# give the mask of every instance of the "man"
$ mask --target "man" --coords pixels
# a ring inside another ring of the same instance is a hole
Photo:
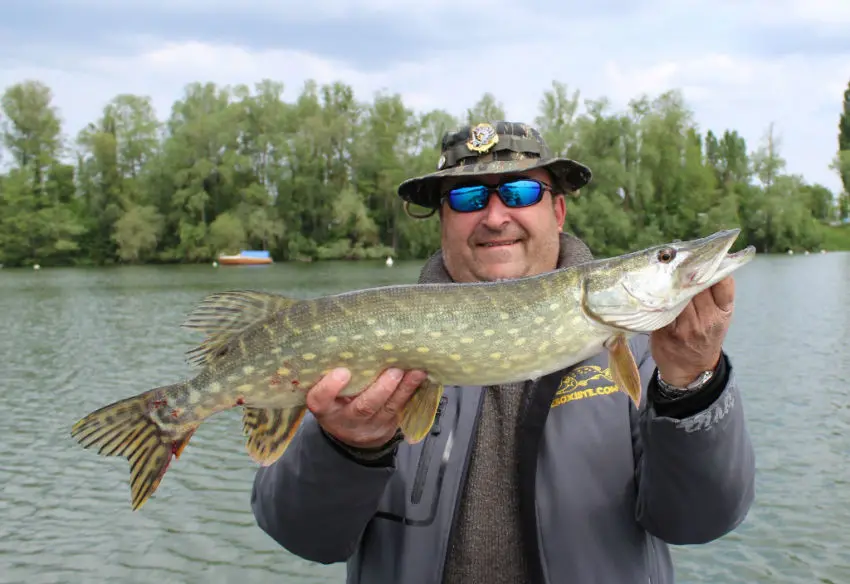
[[[675,322],[659,332],[634,338],[630,345],[640,369],[644,398],[639,412],[622,392],[615,391],[604,353],[535,381],[504,387],[447,387],[431,434],[415,446],[400,441],[399,413],[423,378],[423,371],[387,371],[356,399],[337,398],[348,379],[346,370],[332,371],[308,393],[309,414],[281,460],[257,473],[251,502],[259,526],[290,552],[319,563],[348,562],[348,582],[373,584],[540,583],[661,584],[674,582],[668,544],[699,544],[724,536],[744,519],[754,497],[754,456],[731,363],[721,348],[733,311],[734,285],[731,277],[698,295]],[[398,191],[403,200],[440,212],[442,247],[423,267],[420,282],[495,280],[537,274],[592,258],[582,241],[561,231],[566,213],[564,196],[588,183],[591,171],[577,162],[553,157],[537,131],[523,124],[501,122],[462,128],[444,135],[437,172],[403,182]]]

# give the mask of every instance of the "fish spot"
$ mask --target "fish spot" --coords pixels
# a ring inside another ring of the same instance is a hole
[[[464,373],[474,373],[477,369],[473,366],[469,365],[463,365],[461,368]]]
[[[285,367],[282,367],[277,369],[277,374],[282,376],[286,376],[290,374],[291,370]]]
[[[500,315],[499,314],[501,320],[506,320],[510,318],[510,317],[509,313],[503,312],[501,312]]]
[[[466,344],[470,344],[474,342],[474,339],[470,337],[464,337],[460,339],[460,342]]]
[[[360,371],[363,376],[365,376],[370,377],[375,375],[376,371],[373,369],[364,369]]]
[[[226,380],[229,382],[234,382],[240,379],[241,376],[239,375],[234,374],[227,376]]]
[[[301,347],[303,343],[299,342],[294,342],[290,345],[292,349],[296,349]]]
[[[451,360],[458,361],[462,358],[461,357],[459,354],[455,353],[451,354],[450,353],[449,357]]]
[[[312,330],[317,331],[321,329],[321,325],[319,324],[313,324],[312,326]]]
[[[502,355],[502,354],[498,352],[495,352],[490,354],[490,358],[496,360],[494,359],[499,359]]]
[[[274,360],[268,360],[264,362],[264,366],[267,367],[271,366],[274,364]]]
[[[380,346],[385,350],[389,351],[393,350],[394,346],[390,343],[386,343]]]
[[[488,329],[482,332],[485,337],[494,335],[495,333],[495,331],[491,329]]]
[[[394,363],[398,361],[399,359],[395,357],[389,357],[384,361],[387,363]]]
[[[540,352],[544,352],[549,347],[551,343],[549,341],[546,341],[542,342],[538,349]]]
[[[560,304],[558,303],[552,303],[551,305],[550,303],[549,309],[553,311],[557,310],[560,306]]]
[[[271,349],[271,353],[277,355],[279,355],[281,352],[282,354],[282,349],[279,347],[275,347]]]
[[[248,392],[252,390],[253,390],[254,386],[251,384],[244,384],[237,387],[237,390],[241,392]]]
[[[302,355],[302,357],[303,359],[309,361],[315,359],[316,355],[312,353],[306,353]]]
[[[536,324],[540,324],[544,323],[546,319],[544,317],[540,316],[539,316],[534,319],[534,323]]]
[[[369,318],[366,320],[366,324],[371,326],[372,325],[376,324],[377,320],[373,318]]]
[[[442,337],[442,332],[438,331],[432,331],[428,334],[433,338],[439,338],[441,335]]]
[[[350,352],[347,351],[339,353],[339,357],[343,359],[349,359],[354,357],[354,354]]]
[[[363,339],[363,335],[361,334],[356,334],[352,336],[353,341],[354,340],[361,340]]]
[[[329,343],[334,343],[338,341],[338,337],[334,336],[330,336],[326,338],[326,342]]]
[[[243,372],[247,375],[251,375],[255,370],[254,366],[247,365],[243,367]]]
[[[555,335],[561,335],[564,331],[564,326],[559,326],[554,332]]]
[[[191,390],[188,397],[188,400],[190,404],[195,404],[199,402],[201,398],[201,394],[199,391],[195,390]]]
[[[515,341],[514,345],[516,346],[520,346],[524,344],[525,344],[526,340],[525,338],[519,338]]]
[[[510,329],[507,332],[512,335],[518,334],[519,330],[520,329],[514,328]]]
[[[315,368],[305,368],[301,370],[302,375],[303,374],[310,374],[315,372],[318,370]]]
[[[429,348],[424,346],[417,347],[417,352],[422,353],[427,353],[431,350]]]
[[[381,337],[379,336],[383,336],[387,334],[385,330],[380,329],[376,329],[374,332],[375,335]]]
[[[221,383],[217,382],[213,382],[210,386],[210,391],[214,393],[220,392],[222,390],[222,386]]]
[[[402,335],[403,334],[410,335],[410,334],[414,334],[415,330],[410,328],[408,328],[400,331]]]

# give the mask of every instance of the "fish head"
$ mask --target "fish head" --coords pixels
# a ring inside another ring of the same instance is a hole
[[[662,328],[674,321],[694,296],[716,284],[750,261],[755,256],[755,247],[749,246],[731,255],[729,251],[740,232],[740,228],[718,232],[700,239],[672,242],[591,264],[583,279],[583,306],[587,315],[597,322],[612,328],[636,333],[649,332]]]

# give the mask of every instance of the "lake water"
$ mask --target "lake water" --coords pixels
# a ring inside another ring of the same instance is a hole
[[[421,262],[403,262],[388,270],[382,263],[326,263],[257,267],[130,267],[107,269],[0,270],[0,408],[0,583],[172,582],[343,583],[344,567],[315,565],[288,554],[257,528],[248,503],[255,466],[245,452],[238,413],[231,412],[213,418],[200,427],[180,461],[171,467],[154,498],[138,513],[129,512],[128,465],[124,458],[105,458],[80,448],[67,434],[74,420],[109,402],[189,375],[182,353],[199,337],[178,327],[185,315],[207,293],[236,288],[255,288],[303,297],[384,284],[415,281]],[[737,310],[727,345],[737,367],[758,459],[757,501],[746,523],[723,540],[697,548],[674,549],[679,583],[849,583],[850,569],[850,252],[823,255],[759,257],[737,276]]]

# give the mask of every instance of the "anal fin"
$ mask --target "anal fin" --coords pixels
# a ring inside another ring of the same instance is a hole
[[[625,336],[619,334],[609,340],[606,346],[609,352],[609,365],[614,381],[620,390],[630,397],[636,408],[640,405],[642,392],[639,371]]]
[[[307,410],[306,405],[284,409],[268,409],[245,407],[243,414],[243,430],[248,439],[245,447],[252,459],[263,466],[268,466],[282,456],[292,439]]]
[[[408,443],[414,444],[424,439],[432,428],[444,389],[443,385],[428,378],[416,390],[411,397],[402,413],[401,429]]]

